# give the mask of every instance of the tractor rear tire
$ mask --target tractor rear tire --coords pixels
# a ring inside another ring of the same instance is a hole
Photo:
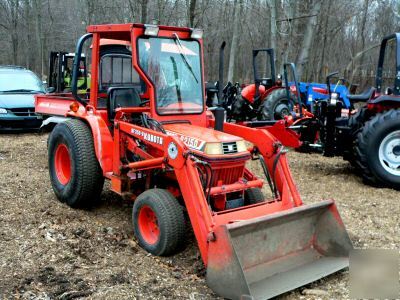
[[[185,233],[186,229],[185,218],[183,208],[175,197],[167,190],[155,188],[146,191],[139,195],[135,201],[133,207],[132,215],[134,232],[140,246],[153,255],[161,256],[165,256],[173,254],[183,248],[185,240]]]
[[[348,123],[348,125],[351,129],[351,132],[354,132],[359,131],[359,130],[368,119],[368,112],[369,112],[367,107],[363,107],[359,109],[358,109],[356,113],[350,116]]]
[[[282,88],[278,89],[272,91],[264,100],[261,115],[262,120],[278,120],[283,119],[285,115],[290,115],[293,110],[295,104],[295,100],[291,95],[289,100],[287,97],[286,89]]]
[[[251,188],[244,191],[244,201],[245,205],[248,205],[260,203],[265,201],[265,198],[260,188]]]
[[[57,124],[51,133],[48,140],[48,159],[50,178],[53,189],[58,199],[71,207],[87,207],[95,203],[100,197],[104,182],[103,174],[95,153],[93,138],[90,128],[81,120],[73,119]]]
[[[400,189],[400,168],[394,168],[393,166],[400,165],[400,110],[391,110],[377,115],[366,123],[362,130],[358,133],[356,143],[357,163],[362,173],[363,178],[368,182],[374,185],[381,185],[397,189]]]

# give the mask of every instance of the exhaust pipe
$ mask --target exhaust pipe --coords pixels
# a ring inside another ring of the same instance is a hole
[[[223,126],[225,115],[225,110],[224,110],[222,101],[223,95],[223,84],[224,78],[223,74],[224,70],[224,50],[226,45],[226,41],[223,41],[220,48],[219,57],[219,69],[218,90],[218,103],[217,108],[213,110],[214,115],[215,119],[215,124],[214,129],[219,131],[223,131]]]

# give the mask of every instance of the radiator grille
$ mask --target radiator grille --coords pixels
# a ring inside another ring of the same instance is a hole
[[[217,186],[219,182],[219,181],[223,184],[232,184],[236,182],[241,178],[243,177],[244,168],[244,164],[243,166],[238,166],[226,168],[220,168],[213,170],[213,181],[212,186]]]
[[[226,143],[222,143],[223,149],[223,153],[226,154],[230,154],[237,153],[238,151],[237,147],[237,143],[235,142],[224,142]]]
[[[34,109],[35,108],[13,108],[9,110],[15,115],[18,116],[34,116],[36,115]]]

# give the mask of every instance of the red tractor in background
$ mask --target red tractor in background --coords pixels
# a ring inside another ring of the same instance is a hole
[[[347,117],[343,117],[342,102],[338,100],[337,92],[330,90],[329,80],[336,76],[337,72],[328,75],[327,80],[329,99],[315,102],[311,112],[305,111],[304,117],[298,116],[287,125],[297,129],[300,134],[300,138],[304,146],[320,148],[325,156],[342,156],[354,166],[367,182],[377,185],[400,189],[400,48],[400,33],[387,36],[382,40],[379,55],[376,77],[376,85],[360,95],[347,95],[352,102],[364,102],[365,104]],[[383,80],[384,64],[388,43],[393,43],[395,47],[395,63],[394,82],[383,89]],[[287,93],[300,99],[298,83],[295,74],[295,68],[293,64],[285,64],[285,79],[287,87],[287,73],[286,67],[290,66],[294,75],[296,88],[286,87]]]
[[[224,122],[224,111],[219,107],[212,113],[205,107],[202,32],[197,29],[137,24],[91,25],[78,42],[75,55],[71,93],[40,95],[36,97],[36,112],[61,119],[49,136],[48,145],[48,158],[51,183],[57,198],[71,207],[83,207],[94,204],[100,197],[105,179],[111,180],[111,190],[133,201],[132,220],[134,233],[141,247],[155,255],[170,255],[182,249],[186,243],[186,220],[190,221],[204,263],[207,269],[207,283],[217,294],[229,299],[242,299],[248,297],[267,299],[321,278],[348,266],[348,256],[352,245],[333,200],[307,205],[303,204],[289,169],[283,144],[294,147],[299,143],[297,134],[286,128],[283,120],[266,129],[251,128]],[[91,59],[91,90],[85,94],[78,93],[77,80],[82,49],[89,44]],[[245,164],[252,159],[258,160],[271,191],[271,195],[263,195],[264,180],[256,176]],[[104,38],[126,43],[125,50],[101,46]],[[249,148],[245,141],[252,144]]]
[[[246,86],[242,86],[237,83],[228,82],[222,89],[222,94],[218,97],[223,98],[222,105],[226,112],[227,120],[238,123],[257,120],[277,120],[282,119],[293,111],[295,103],[295,97],[288,98],[280,76],[275,74],[275,64],[274,51],[271,47],[264,49],[254,49],[252,52],[254,83]],[[218,81],[213,85],[209,83],[207,86],[207,105],[210,107],[216,107],[215,95],[218,88],[219,84],[223,78],[221,71],[223,67],[225,42],[223,42],[220,49],[220,62],[219,71],[220,75]],[[266,67],[260,70],[260,66]]]

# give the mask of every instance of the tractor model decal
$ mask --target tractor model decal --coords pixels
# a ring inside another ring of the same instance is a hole
[[[146,132],[141,131],[137,129],[133,128],[132,130],[131,128],[131,133],[135,135],[143,138],[143,139],[152,143],[157,143],[155,144],[163,145],[163,138]]]
[[[204,147],[205,143],[205,141],[199,140],[195,138],[191,137],[190,137],[167,130],[167,134],[171,136],[178,136],[185,145],[191,149],[200,150]]]

